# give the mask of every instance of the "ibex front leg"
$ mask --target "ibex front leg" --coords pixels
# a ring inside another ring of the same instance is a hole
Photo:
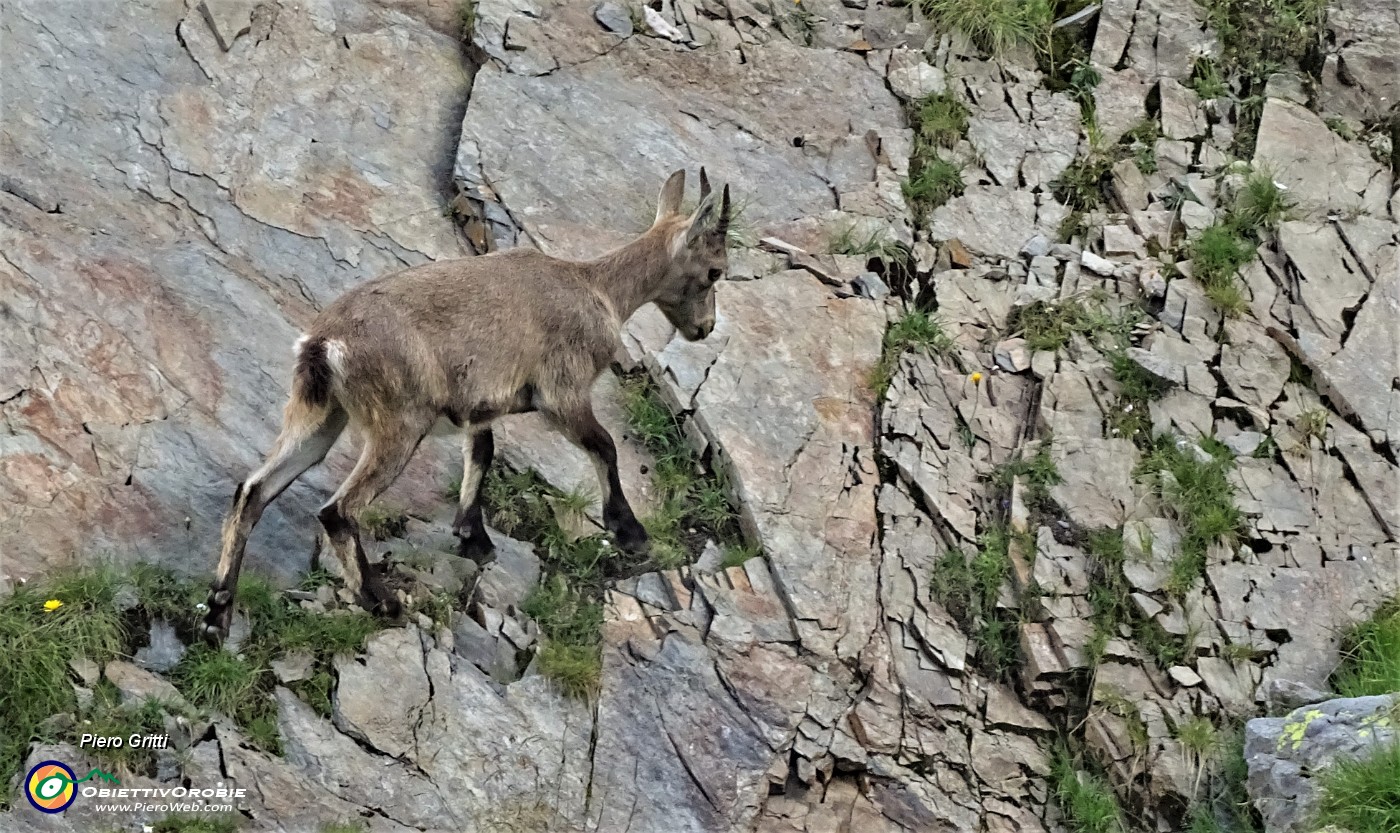
[[[560,431],[589,455],[597,471],[602,489],[604,526],[615,536],[619,548],[632,553],[645,552],[649,537],[628,503],[620,482],[616,449],[612,438],[596,418],[588,403],[561,413],[546,412]]]

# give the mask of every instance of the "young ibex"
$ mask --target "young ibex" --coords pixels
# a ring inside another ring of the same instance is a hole
[[[246,539],[268,504],[305,471],[322,460],[347,425],[354,424],[363,436],[363,450],[352,472],[318,514],[330,545],[344,567],[347,584],[377,614],[396,617],[400,606],[366,562],[356,516],[397,479],[425,435],[443,420],[463,432],[464,473],[454,528],[462,557],[477,558],[491,550],[477,491],[493,455],[492,421],[501,415],[538,410],[591,457],[601,481],[604,523],[623,550],[643,551],[648,539],[622,492],[614,442],[592,413],[590,388],[613,358],[623,322],[645,303],[654,302],[686,340],[704,339],[715,326],[714,286],[727,272],[726,236],[731,214],[728,186],[717,200],[702,168],[699,206],[688,217],[680,213],[686,175],[678,170],[663,185],[653,226],[635,240],[591,262],[566,262],[527,248],[421,265],[369,281],[341,296],[320,314],[297,345],[292,391],[273,450],[262,466],[238,487],[223,527],[222,552],[203,625],[207,637],[217,640],[227,636]]]

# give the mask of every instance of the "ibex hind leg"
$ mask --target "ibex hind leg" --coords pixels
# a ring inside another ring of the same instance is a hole
[[[369,436],[355,468],[333,497],[322,509],[319,515],[333,550],[342,563],[348,587],[359,595],[364,605],[376,614],[391,618],[399,615],[401,606],[369,564],[362,545],[357,516],[393,483],[404,470],[431,423],[412,430],[400,429],[390,434],[380,432]]]
[[[464,470],[459,497],[459,506],[453,528],[454,534],[459,538],[458,555],[484,564],[489,558],[494,546],[486,531],[480,497],[480,486],[491,464],[494,453],[494,439],[492,429],[488,426],[469,429],[463,441]]]
[[[236,488],[232,509],[224,521],[221,557],[207,603],[208,608],[202,623],[202,631],[206,639],[217,642],[226,637],[231,623],[237,584],[247,540],[266,507],[303,473],[324,458],[346,426],[347,416],[343,409],[333,406],[324,410],[291,412],[266,461]]]

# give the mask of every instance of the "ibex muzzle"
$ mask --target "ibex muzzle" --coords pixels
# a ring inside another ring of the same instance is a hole
[[[479,558],[491,550],[477,493],[493,455],[492,421],[502,415],[537,410],[592,458],[602,485],[604,524],[624,550],[643,551],[648,541],[621,488],[614,441],[593,415],[589,391],[614,354],[623,322],[645,304],[654,301],[685,339],[704,339],[715,328],[715,285],[727,272],[726,240],[731,210],[728,186],[715,195],[702,168],[699,206],[688,216],[680,212],[686,175],[677,170],[661,189],[655,222],[641,237],[595,260],[573,263],[526,248],[422,265],[371,280],[342,295],[318,316],[296,348],[296,367],[281,431],[267,460],[237,488],[223,531],[222,551],[204,622],[205,635],[217,641],[227,634],[246,539],[268,504],[305,471],[323,459],[347,425],[356,425],[365,441],[355,469],[318,513],[331,547],[342,563],[348,586],[377,614],[397,616],[400,605],[368,565],[355,518],[400,475],[424,436],[443,419],[463,433],[464,473],[455,525],[461,557]]]

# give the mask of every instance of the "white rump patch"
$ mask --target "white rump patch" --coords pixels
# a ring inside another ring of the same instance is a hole
[[[295,356],[299,356],[303,347],[310,337],[306,334],[302,334],[295,342],[293,348],[293,353]]]
[[[345,375],[345,359],[347,347],[343,340],[326,340],[326,353],[328,362],[337,377],[343,379]]]

